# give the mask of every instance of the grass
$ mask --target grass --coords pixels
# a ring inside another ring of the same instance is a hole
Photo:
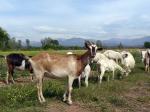
[[[50,50],[44,51],[46,50],[31,51],[27,51],[19,50],[20,51],[16,50],[18,51],[0,51],[0,55],[7,55],[11,53],[22,53],[28,55],[33,56],[41,52],[45,52],[54,53],[65,54],[70,51],[72,51],[72,52],[77,54],[81,54],[86,50]]]
[[[74,83],[74,87],[75,86],[72,93],[72,97],[74,102],[79,102],[83,104],[88,108],[92,108],[93,111],[111,112],[116,110],[114,109],[121,109],[123,110],[127,108],[131,111],[134,110],[134,107],[130,106],[131,101],[130,103],[127,98],[123,95],[128,93],[132,87],[136,86],[140,86],[146,83],[150,84],[150,76],[145,73],[144,70],[143,65],[140,60],[140,56],[137,52],[133,52],[133,54],[136,60],[136,66],[132,73],[127,77],[123,77],[123,79],[119,79],[111,80],[110,80],[109,84],[107,81],[103,81],[101,85],[98,84],[96,79],[96,75],[92,77],[91,78],[89,82],[89,87],[87,88],[83,86],[79,89],[77,87]],[[43,112],[47,105],[53,101],[60,100],[62,100],[62,95],[63,95],[66,83],[66,79],[59,80],[51,79],[49,80],[45,80],[43,86],[43,93],[47,101],[45,104],[40,104],[37,99],[37,92],[36,85],[33,83],[24,83],[6,86],[0,88],[0,108],[2,112]],[[136,98],[137,103],[149,103],[150,99],[150,96],[142,96]],[[1,67],[0,72],[3,72],[1,79],[4,79],[6,70],[5,63],[6,62],[2,62],[4,63]],[[19,74],[21,74],[23,78],[24,77],[28,76],[28,72],[18,72],[15,74],[16,78],[20,77]],[[31,55],[38,53],[38,52],[27,51],[23,51],[23,53]],[[64,54],[67,51],[61,51],[60,53]],[[78,52],[84,52],[82,51],[75,51]],[[58,53],[60,52],[58,51],[54,51]],[[147,89],[147,91],[150,91],[150,90]],[[8,53],[3,53],[5,54],[9,53],[7,52]]]

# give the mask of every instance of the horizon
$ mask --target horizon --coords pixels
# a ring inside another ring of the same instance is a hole
[[[26,39],[30,39],[31,41],[35,41],[40,40],[46,37],[51,37],[54,39],[63,38],[67,39],[72,38],[95,39],[96,40],[105,40],[113,38],[125,39],[128,38],[128,39],[141,38],[150,35],[149,31],[150,27],[150,16],[149,12],[150,8],[149,6],[150,2],[149,0],[125,0],[127,1],[121,0],[97,0],[93,1],[89,0],[75,0],[77,1],[69,0],[54,0],[56,1],[48,0],[37,0],[39,1],[34,0],[30,1],[30,0],[23,1],[17,0],[1,0],[0,3],[1,4],[0,11],[0,27],[4,28],[10,35],[11,37],[15,37],[23,41]]]

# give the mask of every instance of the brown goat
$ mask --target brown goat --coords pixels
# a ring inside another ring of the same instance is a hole
[[[42,84],[44,75],[48,76],[54,78],[52,77],[57,77],[59,78],[67,76],[68,78],[68,83],[67,88],[63,96],[63,101],[68,101],[68,104],[72,104],[71,94],[72,90],[72,84],[74,80],[75,79],[81,74],[85,67],[95,55],[96,53],[97,47],[94,43],[87,41],[85,42],[85,46],[88,50],[88,51],[84,53],[84,54],[80,56],[76,55],[61,55],[57,54],[41,53],[35,56],[28,60],[31,64],[33,69],[33,72],[37,80],[38,98],[41,103],[46,101],[45,100],[45,99],[42,92]],[[67,97],[68,95],[68,99]]]

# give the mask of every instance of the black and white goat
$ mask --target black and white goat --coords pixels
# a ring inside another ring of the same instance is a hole
[[[13,76],[14,72],[15,69],[23,71],[24,70],[30,70],[28,71],[32,74],[32,70],[33,72],[31,65],[28,60],[26,56],[24,54],[20,53],[16,54],[18,53],[12,53],[8,55],[4,58],[6,58],[7,66],[8,72],[7,70],[6,80],[6,84],[10,83],[9,82],[10,77],[13,84],[14,83],[16,82],[13,80]],[[33,76],[32,75],[32,80],[33,80]]]

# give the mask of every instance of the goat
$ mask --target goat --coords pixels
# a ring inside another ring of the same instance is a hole
[[[29,59],[30,64],[31,63],[33,70],[33,72],[37,80],[38,98],[41,103],[45,102],[46,101],[43,95],[42,88],[43,78],[45,74],[50,77],[52,78],[55,77],[55,78],[68,77],[68,85],[66,90],[63,96],[63,101],[67,101],[69,103],[67,104],[72,104],[71,91],[72,93],[72,84],[75,78],[76,79],[80,75],[85,68],[85,67],[96,54],[97,47],[93,42],[87,41],[85,43],[85,47],[89,50],[84,53],[85,54],[78,56],[80,55],[68,55],[52,54],[46,53],[48,52],[41,53]]]
[[[91,72],[91,68],[89,64],[87,64],[84,70],[78,78],[79,86],[80,89],[81,85],[81,78],[84,77],[85,77],[85,84],[87,88],[88,86],[88,79]]]
[[[93,60],[93,61],[97,63],[98,71],[98,72],[102,72],[101,73],[98,77],[99,81],[99,83],[102,83],[102,79],[105,73],[105,71],[112,71],[113,73],[113,77],[112,78],[114,79],[115,72],[117,69],[121,71],[121,74],[125,74],[127,72],[113,60],[112,59],[108,59],[105,55],[100,53],[96,53],[96,55]]]
[[[145,49],[145,51],[141,51],[142,62],[144,62],[146,51]]]
[[[123,63],[122,64],[124,65],[127,72],[126,76],[128,76],[128,75],[131,71],[131,69],[133,69],[135,65],[135,60],[133,56],[130,52],[124,51],[122,51],[121,54],[123,59]]]
[[[20,53],[19,54],[15,53],[12,53],[10,54],[5,57],[6,59],[8,71],[7,70],[6,80],[6,84],[10,83],[9,82],[9,78],[11,78],[12,83],[16,83],[15,82],[13,79],[14,69],[17,69],[22,71],[25,70],[30,70],[28,71],[32,74],[33,71],[32,70],[31,64],[28,62],[28,60],[24,54]],[[33,80],[33,77],[31,77],[31,80]]]
[[[147,50],[146,51],[144,58],[145,71],[148,72],[149,72],[150,66],[150,50],[149,49]]]
[[[117,63],[119,63],[120,60],[122,64],[123,60],[121,54],[119,52],[111,50],[107,50],[103,53],[107,58],[112,59]]]
[[[89,64],[87,64],[84,70],[81,74],[82,75],[79,75],[78,79],[79,89],[81,86],[81,78],[84,77],[85,77],[85,84],[87,88],[88,86],[88,80],[91,70],[91,68]],[[74,53],[70,52],[67,52],[68,55],[72,55]]]

